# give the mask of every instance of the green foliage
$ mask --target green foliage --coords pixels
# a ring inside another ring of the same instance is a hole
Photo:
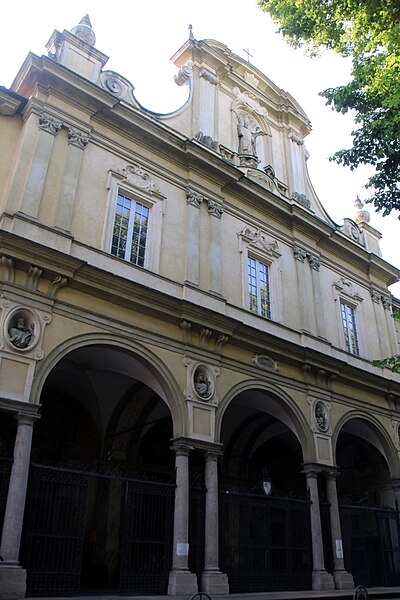
[[[394,355],[396,356],[385,358],[387,359],[379,360],[375,360],[371,363],[375,366],[378,366],[385,367],[389,369],[394,372],[400,372],[400,355]]]
[[[305,48],[310,55],[315,56],[324,48],[330,48],[342,55],[352,57],[352,79],[347,85],[325,90],[321,94],[334,109],[343,113],[354,109],[357,128],[352,132],[353,148],[337,151],[332,159],[353,169],[362,164],[372,164],[376,171],[365,186],[372,191],[367,201],[374,203],[376,210],[383,211],[383,217],[394,209],[400,210],[400,6],[399,0],[257,0],[260,8],[269,13],[291,46]]]

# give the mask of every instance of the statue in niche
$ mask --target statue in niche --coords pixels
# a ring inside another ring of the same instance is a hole
[[[326,412],[325,407],[322,402],[317,402],[315,406],[315,419],[318,426],[322,431],[326,431],[328,427],[328,420]]]
[[[257,156],[256,151],[256,140],[258,136],[263,135],[263,133],[253,118],[247,113],[242,112],[237,115],[237,128],[239,143],[238,151],[239,155]]]
[[[8,333],[10,342],[17,348],[24,349],[28,347],[31,343],[34,337],[34,322],[28,328],[24,317],[19,315],[16,320],[15,324],[9,328]]]
[[[197,393],[200,397],[204,398],[208,398],[211,394],[211,381],[207,378],[205,374],[202,370],[198,369],[195,374],[194,379],[194,386]]]

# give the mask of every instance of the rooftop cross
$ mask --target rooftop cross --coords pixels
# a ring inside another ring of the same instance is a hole
[[[243,49],[243,50],[247,55],[247,61],[250,62],[250,56],[252,57],[254,56],[250,53],[249,49]]]

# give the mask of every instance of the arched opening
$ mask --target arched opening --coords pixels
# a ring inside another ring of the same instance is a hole
[[[35,427],[32,449],[32,461],[21,557],[21,562],[27,570],[28,594],[137,592],[166,593],[171,560],[174,483],[174,455],[170,449],[170,441],[173,436],[173,424],[169,408],[161,396],[162,392],[157,376],[146,362],[126,352],[108,346],[94,345],[74,350],[60,360],[47,377],[41,395],[41,418]]]
[[[221,441],[224,446],[224,454],[221,463],[220,488],[221,569],[228,574],[230,589],[232,593],[248,591],[254,592],[310,588],[312,567],[309,510],[305,478],[302,472],[303,454],[292,416],[288,407],[272,393],[255,389],[250,389],[237,394],[224,413],[221,431]]]
[[[344,424],[338,436],[336,446],[336,458],[339,471],[337,486],[343,541],[345,564],[347,570],[352,573],[355,583],[371,586],[388,585],[396,585],[400,584],[399,516],[390,482],[391,477],[388,462],[389,454],[388,445],[379,431],[369,422],[360,418],[353,418]]]

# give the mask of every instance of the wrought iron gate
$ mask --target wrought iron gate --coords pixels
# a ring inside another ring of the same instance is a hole
[[[166,594],[169,574],[172,558],[172,547],[171,543],[172,535],[175,485],[170,483],[162,483],[150,481],[132,480],[127,482],[125,502],[121,560],[121,576],[120,591],[124,593],[142,592]]]
[[[346,569],[352,573],[355,584],[362,584],[368,586],[389,586],[400,585],[400,545],[399,512],[394,509],[355,505],[340,505],[340,512],[342,531],[345,562]]]
[[[21,552],[21,563],[27,571],[27,591],[30,596],[69,594],[78,594],[82,586],[94,585],[98,588],[114,586],[116,591],[127,593],[166,593],[171,562],[174,500],[175,484],[124,476],[120,474],[100,473],[32,464],[27,496],[26,514]],[[99,547],[106,559],[114,560],[116,566],[115,573],[92,558],[99,555]],[[114,536],[110,542],[110,532],[114,526]],[[113,505],[112,510],[107,512],[107,503]]]
[[[88,476],[87,474],[58,468],[51,468],[32,464],[29,488],[27,498],[25,530],[20,561],[27,571],[27,590],[30,595],[57,594],[71,594],[79,592],[79,585],[84,533]]]
[[[8,491],[9,482],[12,465],[12,459],[0,458],[0,531],[2,531],[5,510],[6,506]]]
[[[220,494],[221,569],[229,576],[230,593],[310,589],[312,568],[309,503],[308,499],[286,498],[250,493],[242,493],[234,491],[225,491]]]

